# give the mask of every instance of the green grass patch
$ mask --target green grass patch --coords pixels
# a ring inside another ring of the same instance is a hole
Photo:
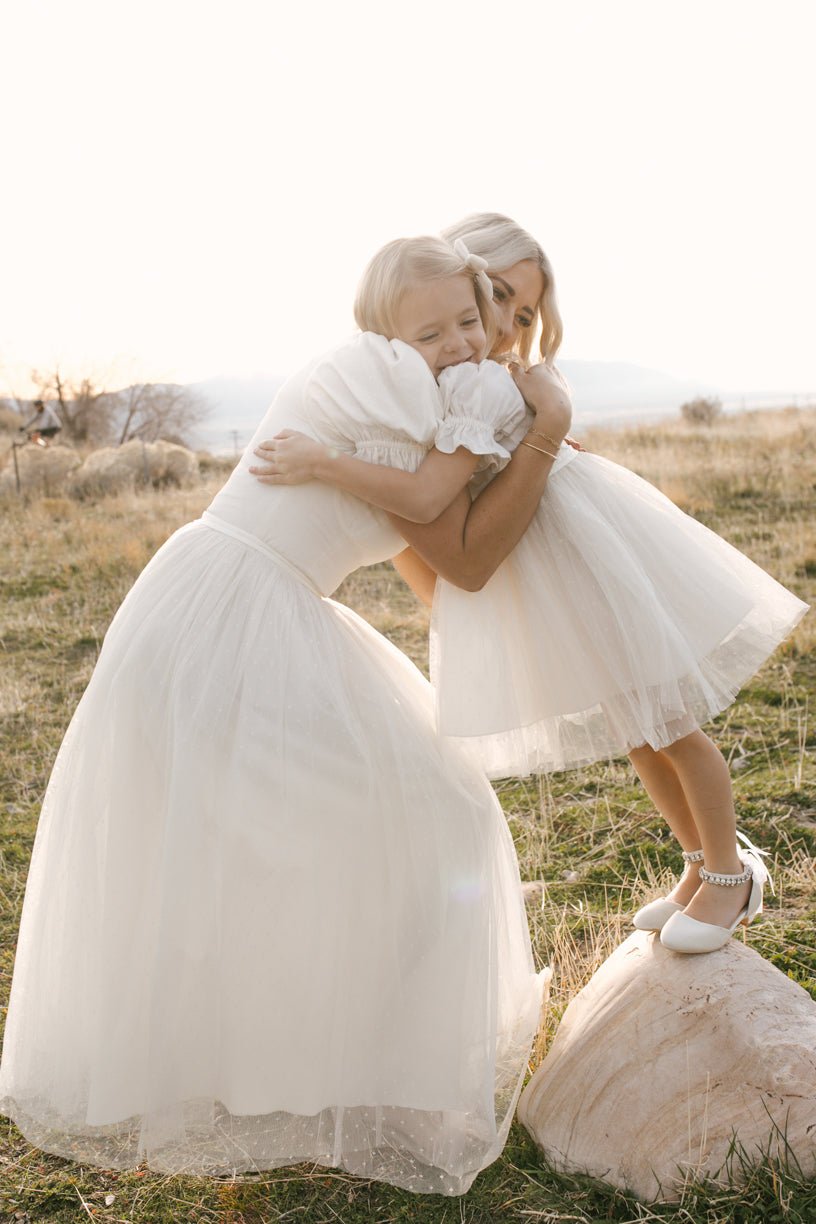
[[[224,1221],[228,1224],[387,1224],[396,1220],[435,1224],[557,1224],[561,1221],[681,1221],[685,1224],[812,1224],[816,1217],[816,1184],[776,1151],[757,1164],[734,1148],[730,1168],[740,1187],[688,1186],[681,1204],[647,1206],[602,1181],[564,1175],[549,1167],[521,1127],[515,1124],[504,1152],[463,1199],[418,1196],[330,1171],[299,1166],[232,1181],[161,1176],[145,1169],[113,1173],[71,1163],[31,1148],[8,1119],[0,1119],[0,1219],[132,1221],[136,1224]],[[43,794],[59,743],[92,669],[105,629],[128,587],[163,539],[206,505],[213,489],[139,494],[98,503],[42,502],[0,512],[0,799],[0,1016],[7,1000],[26,872]],[[544,1039],[551,1040],[563,1008],[627,928],[628,914],[681,869],[679,849],[649,803],[627,761],[620,761],[541,779],[507,779],[496,785],[519,855],[522,878],[543,888],[529,906],[535,956],[541,966],[555,959],[556,983]],[[768,854],[777,892],[768,895],[764,919],[750,928],[748,942],[816,998],[816,772],[813,761],[816,652],[810,616],[710,729],[732,766],[740,825]],[[742,424],[723,422],[702,434],[679,424],[607,435],[594,446],[640,470],[692,513],[732,541],[812,603],[816,588],[811,521],[814,432],[809,418],[776,414],[772,434],[756,440],[757,414]],[[427,616],[388,565],[353,574],[337,594],[427,670]]]

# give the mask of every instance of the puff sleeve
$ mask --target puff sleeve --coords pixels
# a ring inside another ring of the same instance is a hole
[[[499,471],[509,461],[513,447],[523,434],[528,412],[523,399],[508,371],[496,362],[485,360],[479,364],[465,363],[449,367],[440,374],[439,385],[442,395],[442,417],[434,443],[437,449],[450,454],[461,446],[480,457],[479,470]]]
[[[411,471],[416,469],[435,442],[442,412],[442,396],[430,368],[414,349],[399,340],[390,341],[374,333],[363,332],[316,363],[304,387],[304,416],[315,435],[325,443],[361,459]]]

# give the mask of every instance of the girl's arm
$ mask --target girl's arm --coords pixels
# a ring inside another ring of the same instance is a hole
[[[254,466],[248,470],[264,484],[297,484],[313,479],[329,483],[373,505],[416,523],[431,523],[446,509],[467,483],[477,464],[477,457],[461,446],[451,455],[432,449],[415,472],[409,472],[355,458],[327,446],[295,431],[284,430],[271,441],[260,443],[254,452],[268,465],[262,468]]]

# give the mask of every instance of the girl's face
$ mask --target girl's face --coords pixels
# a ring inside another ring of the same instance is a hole
[[[478,362],[484,358],[487,345],[486,337],[477,305],[473,280],[468,275],[459,275],[418,285],[407,290],[401,299],[396,315],[397,337],[421,354],[437,379],[443,368],[467,361]]]
[[[500,273],[489,272],[494,289],[493,301],[499,333],[490,355],[497,356],[511,351],[523,329],[534,326],[539,301],[544,291],[544,276],[539,266],[532,260],[522,260]]]

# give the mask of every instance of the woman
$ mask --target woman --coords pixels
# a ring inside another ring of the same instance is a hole
[[[111,1169],[142,1162],[159,1171],[215,1175],[310,1160],[419,1191],[461,1194],[503,1146],[538,1017],[541,983],[534,972],[512,841],[490,786],[470,758],[435,735],[430,688],[411,663],[358,617],[326,597],[354,567],[394,555],[402,540],[382,514],[322,486],[269,492],[248,478],[246,456],[201,519],[180,529],[151,560],[113,619],[93,675],[58,753],[39,824],[29,872],[0,1070],[0,1106],[32,1143],[54,1153]],[[257,440],[283,427],[335,428],[320,397],[322,363],[315,363],[284,386],[257,432]],[[500,476],[458,527],[463,554],[477,541],[489,556],[516,542],[504,516],[505,482]],[[569,412],[543,376],[521,379],[543,429],[565,432]],[[376,402],[349,427],[350,443],[374,437],[385,451],[404,445],[400,422],[377,418]],[[511,465],[510,484],[541,476],[523,454]]]

